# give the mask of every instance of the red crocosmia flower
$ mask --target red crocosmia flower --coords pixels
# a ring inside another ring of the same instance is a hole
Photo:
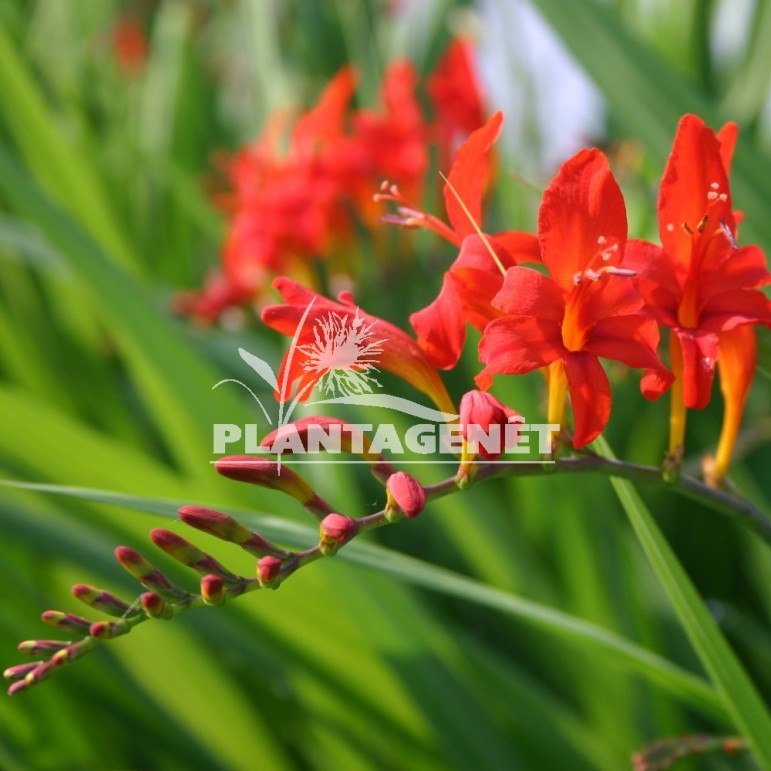
[[[487,244],[480,236],[472,235],[464,240],[458,257],[445,273],[439,295],[430,305],[410,316],[410,321],[418,336],[419,343],[432,363],[440,369],[451,369],[458,363],[466,337],[466,324],[470,323],[481,332],[490,321],[503,314],[490,304],[503,284],[503,271],[517,263],[517,259],[495,238],[487,238]],[[521,234],[523,238],[523,248],[536,240],[528,234]],[[490,249],[494,250],[497,260],[493,259]],[[507,241],[516,246],[512,237]],[[517,256],[521,258],[522,251]]]
[[[503,285],[491,304],[505,315],[486,325],[480,347],[480,359],[486,366],[476,379],[480,387],[488,388],[494,374],[523,374],[541,367],[549,367],[549,423],[563,424],[565,393],[569,391],[575,422],[573,445],[578,449],[595,439],[603,430],[609,417],[611,404],[610,386],[598,357],[618,360],[632,367],[654,369],[665,384],[668,377],[655,352],[660,337],[655,321],[643,310],[643,301],[630,280],[632,273],[623,263],[628,226],[623,198],[604,155],[597,149],[581,151],[564,164],[545,192],[538,219],[538,238],[544,265],[550,270],[551,278],[533,269],[518,266],[508,269]]]
[[[352,128],[349,140],[340,146],[340,163],[347,171],[346,190],[358,208],[372,206],[372,189],[386,176],[397,181],[410,197],[421,198],[429,161],[427,142],[427,126],[416,98],[417,74],[412,63],[406,60],[395,60],[386,70],[381,88],[382,110],[357,110],[352,117]],[[373,219],[377,210],[371,209]]]
[[[449,225],[441,220],[420,210],[399,190],[398,186],[385,183],[381,186],[381,192],[375,195],[376,202],[389,201],[398,204],[397,214],[390,214],[383,217],[385,221],[404,227],[413,228],[422,227],[433,231],[459,247],[466,236],[475,233],[482,220],[482,199],[491,174],[491,163],[490,152],[499,135],[503,121],[503,113],[499,111],[490,118],[485,125],[473,132],[457,152],[444,189],[444,196]]]
[[[354,305],[350,297],[340,296],[340,303],[327,299],[285,277],[280,277],[273,282],[287,304],[265,307],[262,312],[262,320],[268,326],[290,337],[296,336],[301,320],[306,316],[299,331],[298,343],[290,359],[289,351],[283,359],[277,380],[280,386],[286,379],[291,392],[296,381],[301,400],[307,399],[313,386],[326,373],[308,365],[307,358],[297,347],[324,343],[322,330],[325,325],[335,324],[337,332],[364,327],[378,344],[375,366],[396,375],[430,397],[440,410],[450,413],[455,413],[453,404],[437,372],[415,340],[398,328],[388,322],[363,312]],[[362,366],[354,350],[342,358],[330,349],[330,361],[336,369],[356,370]]]
[[[771,324],[771,304],[758,287],[771,282],[764,254],[757,246],[736,246],[737,213],[733,212],[728,177],[737,131],[735,124],[728,124],[717,134],[695,115],[685,115],[680,122],[661,184],[658,205],[661,247],[645,242],[630,241],[628,262],[640,274],[637,283],[648,307],[662,325],[670,328],[670,354],[676,379],[673,386],[670,431],[670,454],[675,461],[682,456],[687,408],[704,408],[709,402],[716,367],[724,354],[726,360],[720,368],[726,402],[723,431],[713,476],[718,480],[726,472],[755,363],[754,333],[741,327],[758,323]]]
[[[435,116],[433,131],[440,149],[440,168],[447,168],[453,154],[465,139],[485,122],[485,114],[481,90],[473,68],[473,49],[469,40],[457,38],[450,43],[427,82],[426,90],[432,103]]]
[[[489,154],[500,132],[504,115],[498,112],[482,127],[474,132],[458,151],[444,191],[446,209],[450,225],[418,210],[403,197],[394,185],[375,198],[400,203],[399,215],[386,215],[385,220],[407,227],[424,227],[436,232],[460,248],[460,255],[445,273],[439,296],[431,305],[411,316],[411,322],[418,335],[420,344],[434,365],[448,370],[457,364],[465,339],[465,324],[470,323],[482,332],[487,322],[501,314],[489,303],[502,285],[504,271],[512,265],[529,261],[540,261],[539,245],[535,235],[513,231],[483,237],[476,234],[482,218],[482,201],[489,174]]]
[[[142,24],[137,20],[127,15],[118,20],[113,29],[111,37],[112,46],[116,62],[125,75],[132,76],[138,75],[143,71],[147,61],[148,53],[148,43],[146,34]]]

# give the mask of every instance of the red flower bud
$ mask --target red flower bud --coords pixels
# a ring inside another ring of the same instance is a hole
[[[319,545],[322,553],[326,556],[330,556],[334,554],[339,547],[354,537],[358,529],[358,523],[355,519],[338,514],[333,513],[326,516],[320,524],[320,541]]]
[[[386,484],[388,499],[386,510],[387,515],[389,509],[401,511],[407,518],[415,518],[422,512],[426,501],[425,490],[415,478],[404,472],[397,472],[389,477]]]
[[[141,605],[148,617],[156,619],[170,619],[173,615],[172,608],[158,595],[153,592],[146,592],[141,595],[140,600]]]
[[[256,556],[262,556],[266,553],[284,553],[279,549],[229,515],[213,510],[196,506],[184,506],[178,510],[181,519],[188,525],[209,534],[226,541],[235,543],[248,552]],[[219,574],[227,580],[232,580],[228,575],[213,568],[211,563],[206,563],[211,572]]]
[[[275,461],[246,456],[231,456],[215,461],[215,468],[220,474],[228,478],[281,491],[295,498],[314,514],[322,517],[332,510],[300,476],[285,466],[281,466]]]
[[[282,560],[276,557],[268,555],[261,558],[257,564],[257,577],[262,588],[276,588],[279,582],[280,576],[280,571],[283,564]]]
[[[225,591],[225,582],[221,576],[212,574],[202,576],[200,587],[202,599],[208,605],[222,605],[226,600]]]
[[[518,413],[504,405],[489,393],[473,389],[462,397],[460,407],[461,434],[466,442],[470,444],[469,459],[476,453],[487,459],[497,458],[516,441],[516,430],[508,428],[509,438],[515,440],[507,442],[506,427],[521,417]]]

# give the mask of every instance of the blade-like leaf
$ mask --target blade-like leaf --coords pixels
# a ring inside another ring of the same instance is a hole
[[[643,549],[655,573],[671,601],[685,631],[702,663],[722,697],[726,708],[736,726],[750,742],[763,768],[771,768],[771,716],[749,677],[725,639],[701,598],[632,483],[627,480],[611,478],[612,485],[628,516]],[[604,457],[614,458],[613,453],[602,437],[595,444]]]

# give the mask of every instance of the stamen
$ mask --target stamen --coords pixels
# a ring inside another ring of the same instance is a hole
[[[720,226],[721,230],[731,246],[734,250],[738,249],[738,245],[734,235],[730,228],[724,220],[720,220]]]
[[[699,223],[697,227],[697,229],[699,233],[703,233],[707,225],[709,220],[708,215],[705,214],[701,221]]]
[[[692,229],[690,227],[686,222],[682,222],[681,226],[684,231],[690,235],[693,235],[694,233]]]
[[[622,277],[635,277],[638,275],[636,271],[628,268],[623,268],[612,266],[607,267],[602,270],[610,275]]]
[[[575,286],[579,286],[585,279],[592,281],[597,281],[602,279],[604,275],[609,275],[621,277],[637,277],[637,272],[631,269],[614,266],[606,266],[596,270],[589,268],[582,272],[576,272],[573,277],[573,282]]]

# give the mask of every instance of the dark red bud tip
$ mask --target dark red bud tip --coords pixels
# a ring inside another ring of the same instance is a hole
[[[358,523],[355,519],[338,514],[333,513],[326,516],[320,524],[320,541],[319,546],[323,554],[330,556],[334,554],[339,547],[353,538],[358,530]]]
[[[298,475],[290,469],[274,461],[248,456],[231,456],[215,461],[215,468],[221,475],[234,480],[279,490],[293,497],[304,504],[313,499],[315,494],[311,487]]]
[[[233,480],[263,485],[273,479],[277,479],[282,472],[277,462],[270,460],[246,455],[242,456],[229,456],[215,461],[215,469],[222,475]]]
[[[209,605],[221,605],[226,601],[225,588],[225,581],[218,575],[210,574],[202,577],[201,582],[201,595],[204,602]]]
[[[185,539],[173,532],[162,528],[155,528],[150,531],[150,537],[154,544],[165,551],[188,547],[189,543]]]
[[[389,477],[386,484],[389,501],[389,504],[394,505],[408,518],[415,518],[422,512],[425,506],[426,498],[425,491],[421,484],[412,476],[404,472],[397,472]]]
[[[140,597],[140,602],[147,616],[151,618],[160,619],[167,619],[172,617],[173,613],[171,607],[158,595],[153,592],[145,592]]]
[[[268,555],[261,558],[257,564],[257,577],[262,588],[276,588],[280,580],[280,572],[283,564],[282,560],[276,557]]]
[[[115,557],[123,566],[136,566],[143,565],[145,562],[144,558],[132,548],[125,546],[120,546],[115,549]]]
[[[114,638],[128,633],[131,627],[125,623],[108,621],[110,622],[96,622],[90,625],[89,633],[91,637],[102,640]]]
[[[252,532],[234,518],[218,511],[196,506],[186,506],[179,509],[180,518],[188,525],[209,534],[226,541],[242,544],[251,538]]]

